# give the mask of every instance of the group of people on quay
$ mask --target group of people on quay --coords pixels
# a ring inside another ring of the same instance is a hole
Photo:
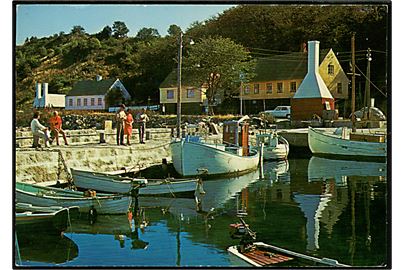
[[[135,120],[138,125],[139,135],[139,140],[140,144],[144,144],[146,124],[150,119],[146,113],[146,109],[144,108],[136,115],[136,119],[133,117],[131,108],[126,109],[125,105],[121,104],[119,109],[115,117],[117,134],[116,132],[117,145],[131,145],[131,139],[133,128],[133,124]],[[39,111],[35,111],[30,125],[33,137],[33,143],[32,148],[37,148],[42,146],[39,143],[39,139],[43,139],[45,147],[49,147],[55,141],[57,146],[59,143],[59,135],[62,135],[65,145],[69,145],[67,140],[66,133],[62,128],[62,119],[58,112],[59,111],[53,111],[49,121],[49,128],[40,123],[40,117],[41,115]],[[124,143],[124,136],[126,136],[126,143]]]
[[[117,131],[117,145],[127,145],[131,145],[131,139],[132,131],[134,120],[131,109],[129,108],[126,110],[125,104],[121,104],[119,110],[116,115]],[[146,109],[144,108],[138,113],[136,117],[136,121],[138,124],[139,138],[139,142],[144,145],[144,139],[145,135],[146,123],[150,120],[146,113]],[[124,137],[126,134],[126,144],[124,142]]]

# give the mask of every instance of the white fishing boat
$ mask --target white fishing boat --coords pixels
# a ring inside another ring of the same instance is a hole
[[[92,192],[81,192],[63,189],[49,187],[45,187],[37,185],[18,182],[16,182],[16,203],[26,203],[38,206],[60,206],[65,207],[78,206],[80,212],[86,213],[92,210],[99,214],[126,214],[131,204],[131,197],[122,195],[104,194],[96,194]]]
[[[360,134],[352,133],[347,136],[344,133],[340,134],[332,133],[322,130],[309,127],[308,130],[308,144],[310,149],[313,154],[346,156],[347,157],[358,158],[365,157],[386,158],[387,154],[387,145],[384,134]]]
[[[125,194],[130,193],[133,188],[143,187],[139,189],[139,195],[143,196],[152,195],[170,195],[178,197],[193,197],[198,183],[198,179],[176,179],[172,178],[158,179],[148,179],[127,177],[122,174],[114,174],[97,172],[74,169],[71,169],[73,180],[76,187],[87,189],[91,189],[103,192],[112,193],[118,193]]]
[[[282,136],[278,135],[276,131],[271,130],[270,132],[261,133],[256,135],[256,145],[259,149],[262,143],[263,147],[263,160],[272,160],[287,159],[289,151],[289,144],[287,140]]]
[[[215,144],[203,142],[201,137],[197,136],[187,136],[184,138],[179,138],[175,140],[170,144],[173,164],[176,171],[183,176],[192,176],[204,174],[205,176],[222,175],[237,175],[249,172],[254,170],[258,167],[259,161],[259,152],[248,144],[248,124],[242,122],[247,118],[245,117],[238,121],[230,121],[224,123],[223,139],[223,143],[219,144]]]

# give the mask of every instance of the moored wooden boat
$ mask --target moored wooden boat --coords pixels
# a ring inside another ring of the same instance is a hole
[[[143,196],[150,195],[157,195],[161,196],[168,195],[179,197],[193,197],[197,185],[198,179],[176,179],[172,178],[160,179],[149,179],[125,177],[125,176],[118,174],[113,174],[88,171],[75,169],[71,169],[73,180],[75,185],[80,188],[91,189],[104,192],[125,194],[130,193],[133,188],[136,187],[143,186],[139,190],[139,195]]]
[[[241,222],[242,223],[230,224],[230,234],[232,238],[240,238],[240,244],[229,247],[227,250],[230,255],[230,258],[233,265],[238,266],[272,267],[313,267],[317,266],[344,267],[350,267],[349,265],[341,264],[336,260],[328,258],[319,258],[296,252],[272,245],[261,242],[253,242],[256,238],[256,233],[252,231],[242,218],[240,218]]]
[[[357,138],[356,135],[351,134],[352,139],[348,139],[342,136],[309,127],[308,130],[308,142],[310,150],[313,154],[343,156],[354,158],[369,157],[382,158],[386,158],[387,154],[387,144],[383,136],[379,135],[369,135],[367,140],[364,134],[365,139],[362,141]],[[374,139],[369,139],[374,137]]]
[[[16,206],[15,220],[16,228],[17,232],[21,233],[28,232],[36,232],[40,231],[45,232],[51,234],[59,234],[67,228],[70,221],[70,215],[71,211],[76,211],[80,208],[75,206],[71,207],[35,207],[29,204],[25,204]]]
[[[312,267],[319,266],[326,267],[324,266],[337,267],[350,267],[349,265],[341,264],[337,260],[326,258],[319,258],[295,252],[261,242],[253,242],[250,249],[243,252],[236,245],[228,248],[228,252],[231,256],[231,261],[233,265],[238,266],[273,267]]]
[[[256,134],[256,145],[259,149],[261,142],[263,145],[263,160],[273,160],[286,159],[288,155],[289,151],[289,145],[288,141],[284,138],[282,136],[278,135],[276,131],[271,131],[267,133]]]
[[[127,212],[131,204],[131,197],[123,195],[103,194],[98,194],[91,196],[87,196],[82,192],[49,187],[44,187],[32,184],[16,182],[16,202],[27,203],[38,206],[60,206],[65,207],[78,206],[80,212],[84,212],[86,213],[91,210],[95,210],[99,214],[123,214]]]
[[[205,176],[224,175],[236,175],[246,173],[254,170],[258,167],[259,161],[259,152],[248,145],[248,123],[241,124],[245,117],[238,121],[230,121],[224,123],[223,139],[223,143],[219,144],[215,144],[203,142],[201,137],[195,136],[187,136],[184,138],[174,140],[170,145],[174,167],[177,172],[183,176],[192,176],[204,174]]]

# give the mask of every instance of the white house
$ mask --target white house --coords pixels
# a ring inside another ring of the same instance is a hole
[[[105,99],[107,95],[112,89],[116,89],[120,90],[122,95],[125,100],[129,100],[131,97],[127,90],[119,79],[109,79],[103,80],[101,76],[97,76],[97,80],[90,80],[80,81],[75,84],[70,92],[66,95],[65,102],[65,110],[106,110],[108,105]]]
[[[41,86],[41,83],[36,83],[36,94],[33,105],[34,108],[54,107],[59,108],[64,108],[65,106],[65,95],[61,94],[49,94],[48,91],[48,83],[43,83]]]

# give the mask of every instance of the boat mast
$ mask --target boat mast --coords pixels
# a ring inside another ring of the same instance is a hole
[[[352,132],[355,132],[356,130],[355,124],[356,118],[354,114],[355,110],[355,75],[356,77],[355,70],[355,33],[352,34],[351,43],[351,50],[352,58],[351,62],[352,70],[352,80],[351,84],[352,84],[351,106],[352,112],[351,116],[352,126]]]
[[[179,45],[178,58],[177,77],[177,121],[176,128],[177,138],[180,138],[181,115],[181,78],[182,58],[182,42],[183,34],[180,30]]]

